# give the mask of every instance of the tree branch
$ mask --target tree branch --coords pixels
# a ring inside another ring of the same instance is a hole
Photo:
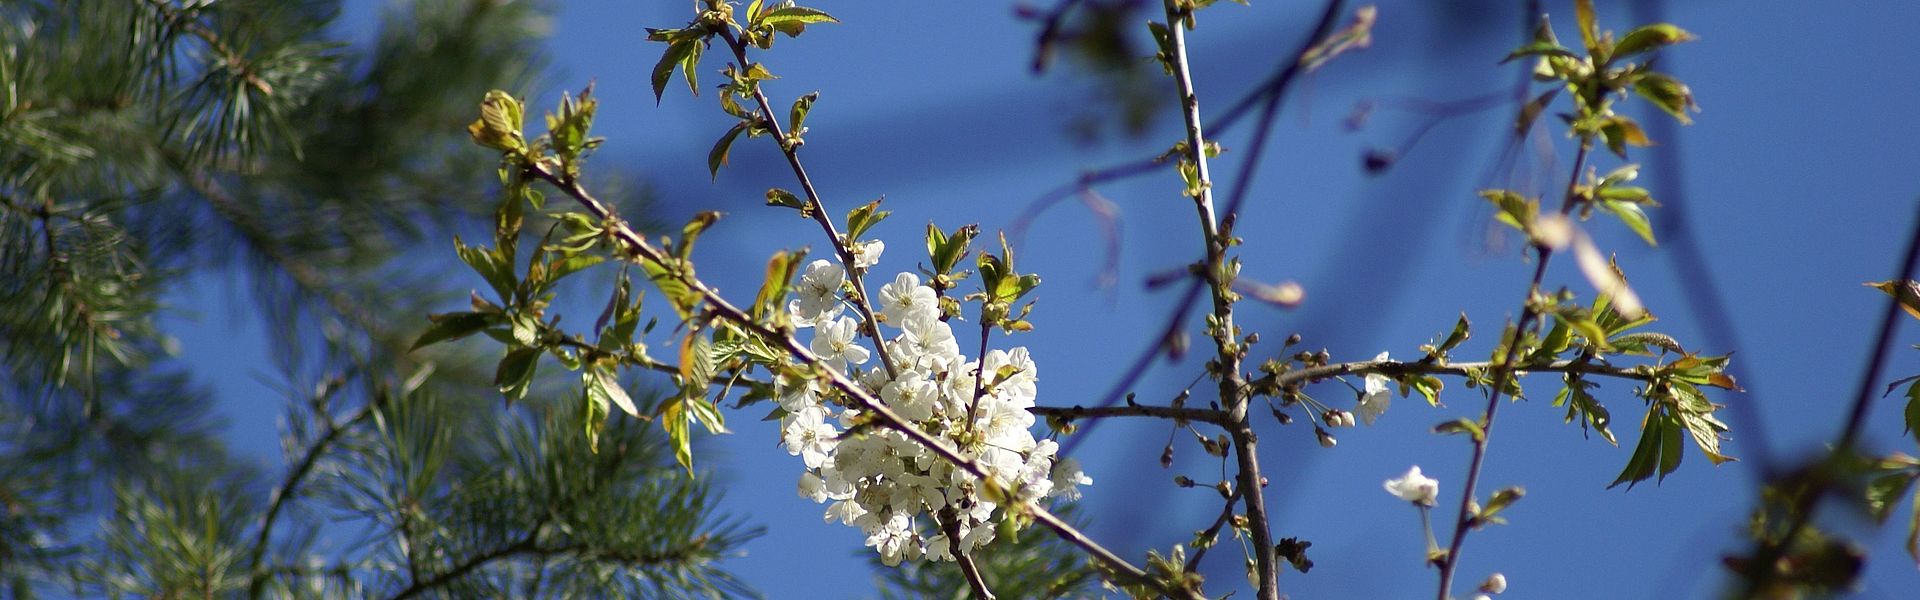
[[[377,396],[343,421],[336,421],[329,417],[324,417],[326,426],[323,435],[308,446],[302,456],[272,493],[270,505],[266,513],[262,517],[254,543],[249,553],[248,570],[250,574],[249,597],[260,597],[270,573],[260,570],[261,563],[269,548],[274,525],[283,508],[290,500],[326,450],[343,434],[373,416],[379,405],[379,400]]]
[[[1473,437],[1473,448],[1451,539],[1446,553],[1441,560],[1437,600],[1448,600],[1459,561],[1459,555],[1473,517],[1470,508],[1475,503],[1476,487],[1481,474],[1501,394],[1512,380],[1522,353],[1519,348],[1526,334],[1540,315],[1533,298],[1539,295],[1547,267],[1553,254],[1552,247],[1537,242],[1532,244],[1538,256],[1520,318],[1506,343],[1507,352],[1493,372],[1493,385],[1489,388],[1487,405],[1480,422],[1482,433]],[[1571,212],[1575,201],[1575,191],[1592,146],[1592,138],[1582,136],[1559,212],[1563,217]]]
[[[1223,221],[1216,215],[1203,126],[1190,68],[1183,22],[1191,19],[1191,4],[1183,8],[1174,0],[1164,0],[1163,5],[1167,20],[1169,63],[1178,87],[1186,133],[1186,159],[1192,162],[1197,189],[1194,199],[1207,252],[1202,275],[1212,292],[1212,315],[1208,325],[1217,350],[1216,357],[1207,367],[1218,378],[1220,402],[1227,414],[1227,430],[1234,443],[1240,493],[1244,503],[1255,554],[1258,596],[1262,600],[1279,600],[1279,592],[1275,557],[1263,492],[1255,438],[1247,418],[1248,399],[1240,371],[1246,348],[1240,344],[1238,330],[1234,323],[1233,305],[1239,296],[1230,289],[1236,267],[1229,265],[1226,253],[1231,241],[1234,214],[1230,208]],[[1251,158],[1246,171],[1256,168]]]
[[[982,465],[915,427],[842,373],[832,369],[818,368],[815,374],[847,396],[862,410],[871,413],[880,425],[897,431],[914,442],[934,452],[938,457],[983,480],[995,480]],[[604,222],[630,258],[668,265],[672,259],[629,227],[605,204],[595,198],[576,181],[557,174],[535,161],[523,166],[530,174],[551,183]],[[698,278],[676,273],[681,283],[707,303],[710,314],[733,323],[745,331],[777,346],[802,364],[819,366],[821,359],[793,337],[757,321]],[[1151,584],[1172,597],[1199,598],[1187,590],[1169,588],[1149,578],[1144,571],[1119,557],[1043,507],[1033,503],[1009,507],[1014,510],[1023,510],[1035,520],[1082,549],[1126,579]]]
[[[857,261],[849,245],[853,241],[843,237],[838,231],[798,156],[799,144],[791,142],[776,115],[769,99],[757,82],[753,82],[753,95],[761,110],[763,119],[801,186],[810,208],[809,213],[827,235],[856,293],[854,305],[863,320],[863,331],[874,341],[874,351],[891,377],[898,374],[897,368],[890,355],[871,308],[871,299],[864,284],[865,270],[857,266]],[[752,65],[747,57],[745,44],[728,28],[722,27],[718,33],[732,50],[743,71]]]

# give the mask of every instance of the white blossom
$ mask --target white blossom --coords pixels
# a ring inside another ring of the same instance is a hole
[[[806,269],[794,290],[795,298],[789,302],[788,309],[796,326],[804,328],[839,317],[844,308],[839,299],[840,288],[845,279],[844,269],[839,265],[827,260],[815,260],[808,264]]]
[[[783,440],[789,454],[801,456],[808,469],[820,468],[836,444],[838,432],[833,426],[824,422],[824,410],[817,408],[808,408],[792,414],[784,419]]]
[[[1039,395],[1037,367],[1026,348],[994,350],[981,357],[964,357],[950,326],[940,318],[936,295],[912,273],[901,273],[880,290],[875,307],[898,334],[881,342],[891,355],[894,369],[854,367],[869,362],[871,351],[857,341],[862,323],[842,315],[845,271],[828,261],[810,263],[788,305],[797,325],[816,328],[809,347],[826,365],[845,371],[856,387],[887,405],[895,415],[954,448],[1023,503],[1053,496],[1074,500],[1091,481],[1074,460],[1059,457],[1055,441],[1034,438],[1035,417],[1030,411]],[[795,486],[799,496],[827,505],[823,519],[861,529],[868,546],[888,565],[910,560],[951,560],[956,553],[966,555],[991,542],[1007,510],[979,495],[985,488],[974,474],[953,465],[889,427],[870,429],[865,435],[839,439],[839,431],[867,419],[867,410],[817,381],[784,390],[776,399],[783,410],[781,443],[806,466]],[[856,267],[870,266],[884,247],[875,242],[856,246]],[[935,522],[934,514],[950,515],[948,523]]]
[[[831,366],[844,370],[848,363],[855,364],[864,364],[870,358],[870,350],[854,342],[859,330],[859,324],[852,319],[843,317],[832,321],[819,323],[815,335],[810,345],[810,350],[822,360]]]
[[[1364,423],[1370,426],[1390,407],[1392,394],[1388,385],[1392,380],[1382,374],[1370,373],[1365,376],[1364,391],[1359,400],[1356,410]],[[1389,356],[1388,352],[1383,352],[1375,357],[1374,361],[1383,361],[1388,360]]]
[[[1438,493],[1439,482],[1434,479],[1424,476],[1418,466],[1413,466],[1403,477],[1386,480],[1384,487],[1388,492],[1401,499],[1418,505],[1430,507],[1435,504]]]
[[[907,272],[902,272],[897,275],[894,281],[883,286],[879,292],[881,310],[886,322],[901,327],[909,318],[926,314],[938,319],[938,303],[936,295],[931,287],[921,285],[917,275]]]
[[[855,263],[855,268],[863,270],[873,267],[877,264],[885,248],[884,242],[880,240],[872,240],[852,245],[849,249],[853,255]]]

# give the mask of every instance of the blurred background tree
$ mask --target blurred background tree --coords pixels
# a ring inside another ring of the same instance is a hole
[[[347,43],[336,25],[341,2],[326,0],[29,0],[0,5],[0,369],[0,574],[5,596],[445,597],[579,595],[588,589],[660,596],[723,596],[746,592],[722,562],[757,532],[714,512],[709,481],[672,475],[651,430],[629,421],[610,427],[594,453],[563,411],[579,403],[533,399],[530,407],[501,407],[482,357],[453,350],[417,357],[407,352],[428,311],[462,296],[425,263],[395,259],[423,246],[441,250],[452,232],[473,227],[494,202],[484,161],[472,161],[463,127],[485,89],[537,89],[548,16],[537,2],[426,0],[391,5],[371,41]],[[204,378],[175,357],[164,314],[196,315],[196,307],[169,303],[186,286],[224,274],[253,288],[249,306],[269,325],[282,397],[257,400],[284,404],[284,467],[264,470],[225,449]]]

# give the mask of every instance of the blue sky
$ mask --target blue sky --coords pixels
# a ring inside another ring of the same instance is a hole
[[[1632,155],[1665,208],[1651,211],[1657,226],[1682,203],[1740,341],[1732,370],[1750,390],[1714,399],[1757,409],[1764,431],[1730,409],[1731,454],[1748,459],[1756,437],[1790,458],[1818,449],[1838,432],[1885,297],[1859,284],[1889,277],[1914,219],[1920,124],[1910,111],[1920,93],[1920,40],[1892,25],[1920,23],[1920,5],[1890,0],[1830,3],[1703,1],[1672,3],[1664,16],[1702,37],[1663,56],[1661,66],[1689,82],[1703,107],[1693,126],[1651,129],[1663,146]],[[1241,325],[1274,342],[1296,331],[1341,359],[1413,355],[1465,310],[1479,331],[1460,356],[1484,355],[1499,324],[1516,312],[1531,269],[1513,252],[1487,246],[1489,213],[1473,192],[1490,183],[1512,112],[1507,105],[1442,121],[1379,177],[1359,168],[1366,148],[1398,146],[1426,117],[1385,107],[1468,98],[1509,90],[1516,71],[1494,64],[1516,42],[1520,2],[1383,1],[1373,46],[1305,79],[1286,104],[1239,227],[1246,278],[1302,283],[1308,300],[1293,312],[1243,304]],[[817,2],[844,21],[780,43],[764,60],[782,78],[767,85],[776,102],[820,90],[803,157],[830,206],[843,210],[883,195],[895,216],[875,232],[892,247],[878,273],[911,269],[925,222],[1001,229],[1037,197],[1081,171],[1155,153],[1180,137],[1177,121],[1161,117],[1144,136],[1088,144],[1068,135],[1068,119],[1089,110],[1098,93],[1065,62],[1043,78],[1028,72],[1033,26],[1015,19],[1011,2]],[[1552,378],[1541,378],[1533,400],[1502,407],[1482,490],[1518,483],[1529,491],[1504,525],[1469,536],[1460,575],[1468,583],[1501,570],[1521,598],[1707,597],[1721,583],[1719,555],[1736,546],[1757,477],[1753,460],[1713,468],[1696,452],[1663,485],[1604,490],[1629,456],[1642,404],[1617,382],[1597,391],[1615,414],[1622,448],[1586,438],[1549,405]],[[560,4],[550,45],[558,85],[575,89],[592,79],[603,104],[596,131],[610,140],[596,160],[656,186],[667,223],[710,208],[729,215],[701,244],[700,271],[735,296],[753,289],[766,256],[780,248],[825,244],[811,224],[760,204],[765,188],[794,184],[767,139],[743,140],[716,181],[706,174],[706,149],[729,124],[710,90],[692,98],[678,81],[656,106],[646,76],[663,47],[645,42],[643,28],[684,24],[690,2],[577,1]],[[1276,536],[1312,540],[1313,573],[1283,575],[1282,588],[1296,598],[1428,596],[1435,574],[1422,565],[1417,513],[1379,487],[1415,463],[1440,480],[1445,511],[1457,495],[1469,452],[1463,441],[1426,433],[1433,424],[1477,411],[1483,401],[1454,381],[1438,410],[1404,398],[1376,426],[1340,431],[1336,449],[1320,449],[1309,426],[1259,424]],[[1143,278],[1194,260],[1201,245],[1172,172],[1099,188],[1123,213],[1118,287],[1097,288],[1105,240],[1085,209],[1069,202],[1044,214],[1020,249],[1020,268],[1045,277],[1026,344],[1040,366],[1042,404],[1095,402],[1147,342],[1175,298],[1142,290]],[[707,441],[701,458],[727,486],[724,508],[768,529],[733,566],[769,596],[868,597],[871,586],[856,530],[820,522],[821,507],[794,495],[799,462],[776,447],[777,433],[754,412],[729,414],[737,433]],[[1212,492],[1171,487],[1174,473],[1212,482],[1219,468],[1188,444],[1171,472],[1156,463],[1169,428],[1163,423],[1105,423],[1078,450],[1095,481],[1084,502],[1094,537],[1132,557],[1188,539],[1219,511]],[[278,469],[276,372],[238,275],[211,275],[183,294],[208,308],[174,326],[187,361],[217,390],[235,446]],[[1296,45],[1320,4],[1268,0],[1207,10],[1191,40],[1202,111],[1229,105]],[[1698,283],[1679,274],[1672,242],[1650,249],[1614,222],[1597,218],[1587,228],[1617,258],[1668,334],[1717,354],[1688,295]],[[1879,531],[1859,530],[1874,552],[1861,597],[1904,597],[1920,585],[1899,521]],[[1563,182],[1571,154],[1557,135],[1523,155],[1523,180]],[[1142,399],[1170,398],[1200,371],[1195,360],[1157,365],[1136,388]],[[1873,412],[1872,447],[1915,451],[1891,399]],[[1225,133],[1216,179],[1231,182],[1247,142],[1247,124]],[[1210,591],[1239,580],[1239,554],[1224,546],[1209,560]],[[1599,2],[1604,27],[1622,31],[1634,24],[1628,2]],[[1554,264],[1548,284],[1589,292],[1570,264]],[[1920,352],[1901,350],[1887,370],[1894,377],[1920,373]],[[1354,105],[1370,101],[1382,106],[1358,132],[1344,124]],[[1574,39],[1566,3],[1548,2],[1562,39]],[[345,24],[365,33],[374,10],[356,2]],[[1351,393],[1328,383],[1314,397],[1345,407]],[[1920,329],[1903,324],[1901,348],[1920,342]]]

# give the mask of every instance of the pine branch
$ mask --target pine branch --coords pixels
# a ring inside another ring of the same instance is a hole
[[[346,418],[339,421],[323,416],[325,426],[322,435],[308,446],[299,459],[272,493],[269,508],[261,519],[256,536],[248,557],[247,569],[252,575],[252,581],[249,587],[249,597],[259,597],[272,573],[260,571],[262,560],[268,552],[276,520],[285,504],[292,498],[313,468],[331,445],[343,435],[373,417],[380,405],[380,395]]]

